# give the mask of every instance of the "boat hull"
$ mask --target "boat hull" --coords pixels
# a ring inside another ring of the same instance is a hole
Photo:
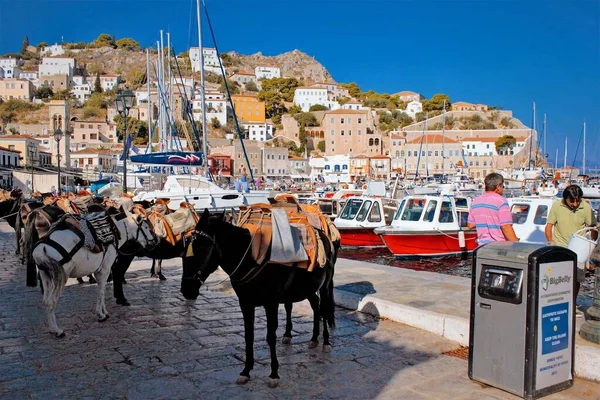
[[[360,247],[384,247],[385,245],[380,236],[374,233],[374,228],[368,228],[359,227],[355,228],[338,228],[341,236],[341,246]]]
[[[463,249],[459,246],[458,231],[447,231],[445,232],[407,232],[381,233],[380,235],[383,241],[390,251],[397,257],[410,257],[414,256],[427,257],[435,257],[449,255],[459,254],[463,253]],[[470,253],[477,247],[476,240],[477,236],[475,231],[465,231],[465,237],[466,251]]]

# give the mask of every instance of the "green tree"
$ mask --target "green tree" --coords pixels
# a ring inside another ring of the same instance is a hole
[[[29,41],[28,36],[25,36],[23,40],[22,45],[20,50],[20,54],[25,54],[29,51],[27,49],[29,45]]]
[[[117,49],[124,49],[130,51],[139,51],[140,47],[139,43],[135,40],[131,38],[123,38],[118,40],[117,40],[115,44]]]
[[[85,119],[87,119],[95,117],[101,117],[105,115],[105,113],[101,108],[97,107],[89,106],[87,106],[83,108],[83,115]]]
[[[114,100],[113,96],[103,93],[93,92],[84,103],[84,107],[93,107],[97,108],[106,109],[110,103]]]
[[[262,80],[262,91],[266,92],[270,91],[274,91],[280,94],[282,100],[290,102],[293,101],[295,90],[299,85],[298,79],[294,78],[274,78]]]
[[[319,124],[316,118],[312,113],[308,112],[302,112],[294,115],[294,120],[295,118],[301,128],[307,126],[313,127],[315,126],[319,126]]]
[[[0,122],[2,125],[3,130],[5,129],[7,124],[10,123],[14,121],[17,115],[17,113],[11,110],[4,108],[0,107]]]
[[[326,144],[324,140],[320,140],[322,141],[319,141],[317,146],[318,150],[324,153],[326,149]]]
[[[349,95],[354,98],[360,98],[362,94],[361,90],[358,85],[354,82],[350,82],[352,83],[345,84],[341,84],[340,86],[349,90]]]
[[[227,79],[227,83],[229,90],[232,95],[234,94],[238,94],[240,91],[240,87],[233,81],[229,79]],[[226,93],[226,89],[225,84],[222,80],[220,90],[222,93]]]
[[[433,96],[428,100],[423,102],[423,111],[432,111],[436,110],[441,111],[443,108],[444,100],[445,102],[445,107],[446,111],[450,110],[451,108],[450,98],[444,94],[438,93]]]
[[[138,120],[131,117],[127,117],[127,133],[135,138],[140,137],[148,139],[148,128],[146,123]],[[123,140],[124,126],[124,122],[123,118],[119,115],[114,117],[114,121],[117,125],[117,132],[119,140]]]
[[[125,77],[127,85],[130,89],[134,90],[138,88],[146,82],[146,71],[136,67],[132,67],[126,74]]]
[[[44,47],[47,47],[48,45],[48,43],[46,42],[41,42],[36,45],[36,47],[39,51],[40,50]]]
[[[512,150],[516,144],[516,138],[511,135],[504,135],[496,140],[495,143],[495,147],[497,152],[500,153],[500,151],[506,151],[507,149]]]
[[[325,106],[320,104],[314,104],[316,105],[312,105],[309,109],[310,112],[315,111],[326,111],[330,110]]]
[[[273,90],[265,91],[263,86],[263,90],[258,93],[257,98],[265,103],[265,112],[267,118],[272,118],[277,115],[282,115],[286,110],[285,106],[280,94],[276,91]]]
[[[510,117],[503,117],[500,121],[500,125],[503,127],[508,128],[513,128],[514,126]]]
[[[34,96],[37,98],[42,99],[47,99],[52,98],[54,94],[52,89],[50,86],[46,85],[41,85],[41,86],[37,88],[34,92]]]
[[[97,72],[95,81],[94,85],[94,89],[93,92],[96,93],[102,93],[103,89],[101,85],[100,76],[100,72]]]
[[[346,104],[346,103],[351,100],[348,97],[340,96],[336,99],[339,104],[342,105]]]
[[[228,67],[233,65],[233,59],[230,54],[225,53],[219,54],[222,61],[223,66]]]
[[[65,89],[57,91],[53,94],[52,99],[55,100],[72,100],[75,96],[71,93],[70,89]]]
[[[213,128],[217,129],[221,127],[221,124],[218,118],[214,117],[211,120],[211,124]]]
[[[254,81],[250,81],[246,83],[245,88],[246,91],[254,92],[258,92],[259,91],[257,86],[255,82]]]
[[[302,108],[299,106],[294,104],[288,109],[288,113],[293,116],[298,113],[300,113],[302,112]]]
[[[96,48],[107,47],[114,47],[114,43],[113,36],[110,35],[105,33],[103,33],[98,36],[96,40],[91,43],[90,42],[90,47]]]
[[[415,121],[417,122],[421,122],[425,120],[427,116],[428,115],[424,112],[417,112],[415,115]]]

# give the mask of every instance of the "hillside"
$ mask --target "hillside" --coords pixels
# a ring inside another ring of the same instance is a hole
[[[231,58],[229,70],[233,71],[237,70],[249,73],[254,73],[256,66],[268,66],[280,68],[282,76],[289,77],[294,77],[305,82],[307,84],[318,82],[335,82],[330,74],[325,67],[314,58],[303,52],[296,49],[276,56],[265,56],[260,52],[250,55],[242,55],[236,52],[231,52],[227,53]]]

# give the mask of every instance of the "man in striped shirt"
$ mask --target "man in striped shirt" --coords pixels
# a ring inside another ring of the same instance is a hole
[[[512,218],[506,198],[502,196],[504,187],[504,178],[499,173],[491,173],[484,179],[485,190],[484,194],[473,200],[469,210],[468,223],[468,229],[476,228],[478,241],[480,245],[496,241],[519,241],[514,231],[512,224]]]

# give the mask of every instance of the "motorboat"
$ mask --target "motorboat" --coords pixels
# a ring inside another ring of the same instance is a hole
[[[348,198],[343,208],[334,221],[335,226],[339,230],[341,237],[341,242],[342,246],[365,247],[385,246],[380,236],[374,233],[374,229],[390,224],[397,209],[397,201],[390,199],[381,197],[369,196],[357,196]]]
[[[521,197],[507,198],[512,216],[513,227],[516,235],[522,242],[541,243],[546,243],[545,229],[548,213],[552,205],[558,199],[554,197],[534,196],[525,196]]]
[[[468,253],[473,251],[477,246],[476,240],[477,236],[476,231],[467,229],[468,215],[468,208],[470,204],[470,197],[457,197],[450,195],[413,195],[403,198],[391,224],[384,227],[376,228],[374,232],[379,235],[390,251],[397,257],[433,257]]]
[[[223,189],[207,178],[200,175],[168,175],[162,190],[158,190],[145,192],[140,192],[134,197],[134,201],[154,201],[158,199],[170,199],[169,206],[174,210],[178,209],[181,202],[186,202],[191,204],[198,210],[221,211],[255,203],[269,203],[268,198],[273,197],[274,192],[267,190],[252,190],[242,187],[238,190],[234,189]]]

